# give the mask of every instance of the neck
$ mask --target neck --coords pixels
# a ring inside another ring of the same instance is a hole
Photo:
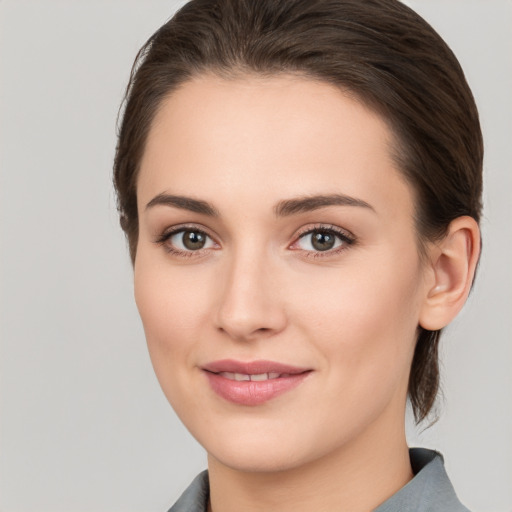
[[[340,512],[369,512],[393,495],[413,477],[403,424],[394,428],[388,427],[383,435],[382,425],[373,424],[354,442],[315,460],[291,469],[269,472],[243,472],[226,466],[213,457],[209,456],[210,499],[209,512],[261,511],[272,512],[295,512],[315,510],[319,512],[336,510]]]

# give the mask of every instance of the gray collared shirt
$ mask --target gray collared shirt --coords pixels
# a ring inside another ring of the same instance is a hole
[[[414,478],[396,493],[374,510],[374,512],[470,512],[459,501],[444,468],[443,456],[435,451],[419,448],[411,448],[409,452]],[[203,471],[194,480],[168,512],[206,512],[209,493],[208,471]]]

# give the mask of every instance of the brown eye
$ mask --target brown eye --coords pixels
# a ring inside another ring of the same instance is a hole
[[[323,231],[319,232],[315,232],[311,234],[311,244],[313,248],[319,251],[325,251],[333,248],[336,241],[336,237],[331,233]]]
[[[337,249],[343,250],[345,247],[353,244],[355,240],[348,234],[338,228],[333,227],[327,228],[317,227],[319,228],[312,229],[301,235],[295,245],[297,248],[310,253],[320,253],[324,252],[335,253]]]
[[[168,247],[178,251],[179,252],[189,252],[198,251],[202,249],[208,249],[216,246],[211,237],[202,231],[197,229],[180,229],[165,237],[165,240],[161,241],[165,243]]]
[[[185,231],[182,236],[182,242],[185,248],[191,250],[195,250],[202,249],[206,242],[206,236],[202,233],[195,231]]]

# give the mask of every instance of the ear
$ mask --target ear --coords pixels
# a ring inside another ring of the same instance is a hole
[[[420,314],[419,323],[422,328],[429,330],[438,330],[449,324],[462,308],[469,294],[475,273],[480,253],[480,232],[477,222],[469,216],[457,217],[451,222],[446,236],[439,242],[432,245],[429,254],[430,277],[428,281],[425,299]]]

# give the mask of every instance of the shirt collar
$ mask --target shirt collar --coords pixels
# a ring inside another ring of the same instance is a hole
[[[444,461],[442,455],[436,451],[419,448],[410,448],[409,452],[412,470],[415,476],[405,486],[374,510],[374,512],[408,512],[412,511],[421,512],[470,512],[459,501],[452,486],[444,467]]]
[[[444,468],[444,463],[442,455],[436,451],[419,448],[411,448],[409,451],[412,469],[415,476],[405,486],[374,510],[374,512],[470,512],[459,501]],[[168,512],[206,512],[209,493],[209,487],[208,472],[205,470],[196,477],[174,505]]]

